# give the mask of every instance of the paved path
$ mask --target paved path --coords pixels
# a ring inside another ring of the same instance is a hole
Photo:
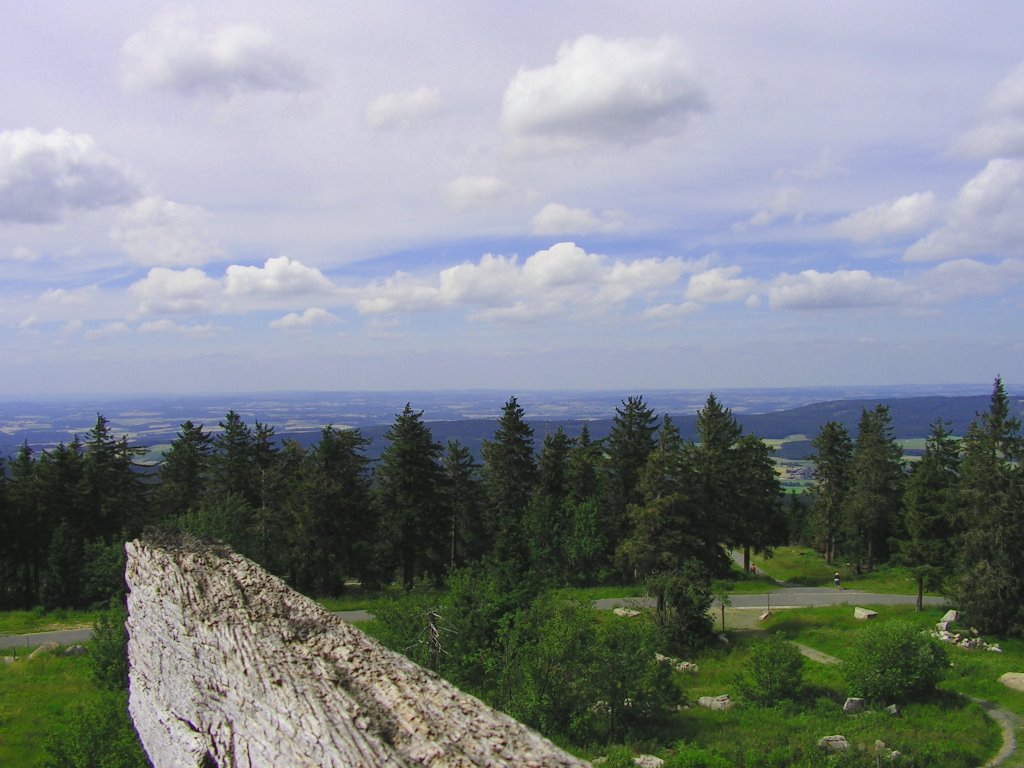
[[[745,610],[777,610],[801,607],[817,607],[846,604],[852,605],[913,605],[916,599],[914,595],[882,594],[843,589],[838,591],[831,588],[801,587],[782,587],[774,592],[759,594],[730,594],[730,608]],[[630,605],[638,605],[642,607],[654,607],[654,598],[637,597],[635,598],[608,598],[595,601],[595,607],[604,610]],[[924,596],[924,605],[941,606],[945,604],[945,597]]]
[[[0,636],[0,648],[27,647],[36,647],[48,642],[56,642],[63,645],[68,645],[86,642],[90,637],[93,630],[89,627],[74,629],[52,631],[19,635]]]

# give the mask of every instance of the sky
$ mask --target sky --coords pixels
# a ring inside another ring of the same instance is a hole
[[[653,389],[991,382],[999,374],[1012,390],[1024,380],[1024,7],[1020,2],[518,2],[347,2],[38,2],[4,2],[0,39],[0,396],[313,390],[548,389]]]

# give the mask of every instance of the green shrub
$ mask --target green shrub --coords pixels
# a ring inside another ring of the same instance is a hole
[[[110,601],[108,610],[99,614],[93,625],[93,633],[89,643],[90,652],[88,659],[94,681],[99,688],[107,690],[128,690],[127,632],[125,626],[127,615],[125,606],[121,599],[115,598]]]
[[[676,747],[672,755],[666,759],[664,768],[733,768],[733,762],[714,752],[690,744],[680,743]]]
[[[903,619],[869,624],[859,636],[843,666],[843,673],[847,682],[849,694],[881,703],[890,703],[924,698],[933,693],[949,663],[945,649],[937,641]]]
[[[742,671],[737,675],[736,686],[742,698],[757,705],[769,706],[783,699],[794,699],[799,696],[803,684],[804,658],[795,644],[786,640],[780,632],[753,644]]]
[[[45,756],[40,764],[42,768],[146,768],[150,765],[132,725],[127,708],[127,691],[101,691],[83,703],[74,705],[54,726],[44,744]]]

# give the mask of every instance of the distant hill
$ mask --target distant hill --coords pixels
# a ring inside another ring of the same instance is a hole
[[[898,439],[926,438],[937,418],[948,422],[954,435],[962,437],[978,413],[988,409],[990,398],[986,395],[957,397],[929,396],[905,398],[844,400],[817,403],[777,412],[760,414],[735,414],[745,433],[768,439],[779,439],[802,434],[807,439],[788,442],[776,455],[780,458],[804,459],[811,451],[810,441],[818,434],[822,425],[830,421],[840,422],[854,438],[863,409],[872,409],[880,403],[889,407],[892,418],[894,435]],[[470,448],[479,459],[482,441],[492,439],[496,426],[496,419],[463,419],[452,421],[428,421],[435,440],[443,445],[453,438]],[[588,424],[592,439],[597,440],[607,436],[613,423],[613,418],[591,420],[571,419],[528,420],[534,431],[538,451],[546,432],[554,432],[560,427],[571,437],[578,436],[584,423]],[[362,434],[371,440],[370,456],[376,458],[385,445],[384,435],[390,424],[361,427]],[[697,440],[695,413],[669,413],[684,439]],[[319,440],[319,431],[298,433],[278,433],[307,446]],[[1019,418],[1024,418],[1024,397],[1011,397],[1014,413]]]
[[[924,438],[930,433],[932,424],[940,418],[949,423],[954,435],[963,436],[974,417],[989,407],[989,395],[938,396],[926,395],[829,400],[763,413],[734,411],[745,433],[772,440],[804,435],[788,442],[775,454],[781,458],[804,458],[809,452],[809,443],[827,421],[838,421],[854,436],[862,411],[881,403],[889,406],[896,439]],[[59,421],[27,416],[19,418],[0,432],[0,456],[13,456],[24,440],[38,450],[68,441],[76,434],[83,436],[103,404],[84,406]],[[607,396],[581,404],[556,397],[550,406],[536,405],[533,412],[552,412],[548,418],[527,418],[535,432],[538,451],[545,433],[562,428],[571,438],[578,435],[584,423],[588,424],[593,439],[598,440],[609,434],[617,401]],[[172,442],[184,418],[214,426],[227,408],[224,403],[205,404],[204,416],[195,417],[196,406],[177,402],[164,406],[154,401],[144,415],[136,418],[148,427],[136,443],[158,449]],[[307,447],[319,441],[322,410],[310,410],[301,400],[293,404],[283,397],[258,418],[275,427],[278,438],[292,439]],[[496,405],[486,417],[482,408],[475,408],[475,414],[428,421],[435,440],[443,445],[454,438],[471,449],[478,458],[484,440],[492,439],[497,424]],[[369,455],[375,459],[385,447],[384,433],[388,430],[395,410],[388,405],[372,404],[358,421],[347,417],[341,420],[358,427],[371,442]],[[704,398],[693,397],[667,408],[655,406],[659,418],[667,409],[684,438],[696,440],[696,412]],[[1024,418],[1024,396],[1010,396],[1015,415]],[[458,409],[434,408],[433,412],[450,413]],[[720,400],[730,408],[728,394]],[[591,418],[592,414],[609,414],[605,417]],[[469,409],[460,403],[463,414]],[[252,424],[252,416],[244,416]]]

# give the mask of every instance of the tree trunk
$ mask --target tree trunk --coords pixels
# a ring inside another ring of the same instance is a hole
[[[921,612],[923,609],[923,584],[924,578],[922,574],[917,574],[917,593],[915,606],[917,612]]]
[[[743,569],[745,573],[750,573],[750,559],[751,549],[749,545],[744,545],[743,552]]]

